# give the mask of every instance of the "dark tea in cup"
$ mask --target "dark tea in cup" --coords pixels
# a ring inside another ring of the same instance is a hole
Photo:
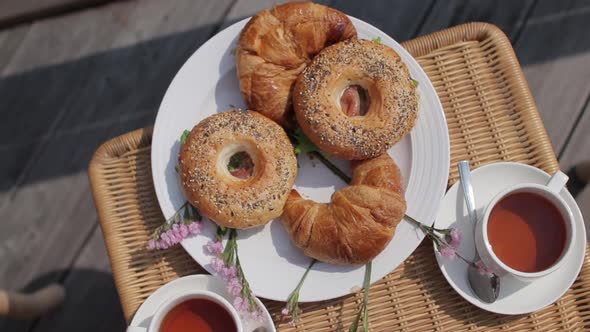
[[[238,330],[231,314],[223,307],[219,304],[206,298],[192,298],[180,303],[175,306],[165,315],[160,326],[160,332],[234,332]]]
[[[514,270],[530,273],[543,271],[549,268],[559,260],[566,248],[567,234],[566,220],[558,208],[548,199],[538,194],[527,191],[511,193],[499,200],[490,212],[487,228],[488,239],[492,250],[499,260]]]

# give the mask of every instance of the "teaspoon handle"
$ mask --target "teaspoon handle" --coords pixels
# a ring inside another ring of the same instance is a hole
[[[465,160],[459,162],[458,166],[459,170],[460,180],[464,195],[470,221],[474,226],[477,222],[475,207],[475,203],[473,189],[471,183],[470,169],[469,165],[469,161]]]

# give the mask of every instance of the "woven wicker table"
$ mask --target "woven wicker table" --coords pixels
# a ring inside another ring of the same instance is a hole
[[[435,87],[445,110],[451,141],[451,165],[468,158],[475,167],[499,161],[514,161],[532,165],[553,174],[559,166],[510,42],[500,30],[488,24],[470,23],[408,41],[403,45],[422,65]],[[151,128],[135,131],[108,141],[97,150],[89,168],[90,179],[115,281],[121,300],[125,316],[128,321],[146,298],[160,286],[180,276],[206,272],[180,248],[157,252],[144,249],[150,232],[164,221],[153,188],[150,163]],[[465,301],[454,292],[439,271],[429,242],[425,241],[402,265],[370,288],[370,323],[373,331],[385,331],[544,330],[590,330],[590,266],[587,259],[573,287],[554,304],[533,314],[522,316],[500,316],[481,310]],[[336,331],[347,330],[355,315],[362,293],[333,300],[303,305],[304,313],[297,327],[290,327],[278,314],[285,303],[265,301],[279,331]],[[456,167],[450,168],[449,186],[457,180]]]

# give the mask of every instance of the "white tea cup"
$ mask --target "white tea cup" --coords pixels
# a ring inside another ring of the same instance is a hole
[[[218,294],[208,291],[193,291],[193,292],[174,295],[159,306],[151,320],[148,328],[136,326],[129,326],[126,331],[129,332],[159,332],[164,319],[171,310],[178,305],[186,301],[193,299],[205,299],[221,306],[231,317],[236,328],[236,332],[243,332],[243,327],[242,322],[238,313],[232,305],[228,301]]]
[[[484,265],[499,276],[510,274],[523,281],[531,281],[535,279],[551,273],[557,270],[561,267],[565,257],[569,255],[572,250],[576,233],[576,229],[572,213],[569,207],[559,193],[564,187],[568,179],[566,175],[560,171],[553,175],[546,185],[533,184],[531,183],[520,184],[507,188],[495,196],[486,207],[482,220],[476,224],[475,240],[476,248]],[[554,263],[546,269],[535,272],[528,272],[520,271],[509,266],[505,263],[495,254],[491,243],[488,236],[488,226],[491,213],[499,202],[504,198],[515,193],[531,193],[542,197],[549,201],[560,213],[565,225],[565,245],[560,255]]]

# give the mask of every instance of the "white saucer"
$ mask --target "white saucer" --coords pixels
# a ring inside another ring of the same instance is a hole
[[[560,194],[572,211],[577,229],[573,251],[565,260],[563,265],[558,271],[528,283],[516,279],[510,276],[502,277],[499,297],[496,302],[489,304],[481,301],[472,291],[468,283],[465,263],[458,259],[450,260],[435,253],[440,268],[448,283],[465,299],[476,306],[491,312],[510,315],[530,313],[543,308],[553,303],[558,299],[570,288],[580,271],[584,258],[586,247],[586,233],[582,215],[574,199],[567,190],[563,189]],[[548,174],[536,168],[524,164],[503,162],[484,166],[475,170],[471,173],[478,217],[482,214],[484,208],[491,199],[498,193],[509,186],[521,183],[529,183],[546,184],[550,177]],[[463,234],[463,240],[458,250],[465,258],[472,260],[474,255],[473,227],[469,221],[463,195],[459,181],[450,188],[443,201],[435,224],[436,228],[447,228],[452,227],[460,229]]]
[[[171,296],[180,293],[197,290],[206,290],[219,294],[233,304],[233,298],[227,293],[225,285],[219,278],[209,275],[191,275],[177,279],[162,286],[147,298],[134,315],[130,325],[133,326],[148,327],[155,312],[162,302],[166,300]],[[244,332],[249,332],[260,326],[264,326],[268,332],[276,332],[271,316],[260,300],[256,298],[255,300],[261,309],[263,314],[263,322],[253,321],[246,317],[242,317],[242,321],[244,325]]]

